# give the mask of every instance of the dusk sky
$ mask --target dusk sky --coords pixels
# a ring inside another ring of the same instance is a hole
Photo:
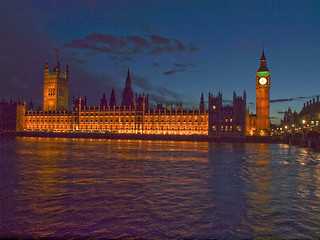
[[[115,87],[117,104],[121,104],[121,96],[125,83],[128,68],[130,69],[133,92],[138,93],[149,93],[151,104],[170,102],[183,102],[183,108],[198,108],[202,91],[207,99],[209,90],[216,96],[220,90],[225,100],[232,100],[233,90],[240,96],[245,89],[247,96],[247,106],[255,114],[255,75],[258,68],[263,46],[271,78],[270,101],[270,115],[272,123],[278,123],[283,116],[283,112],[290,107],[299,113],[304,102],[320,94],[319,88],[320,76],[320,1],[177,1],[126,1],[122,0],[104,1],[29,1],[1,0],[0,8],[0,98],[32,101],[36,107],[42,106],[44,69],[46,58],[51,72],[56,62],[56,55],[50,53],[58,47],[60,62],[63,72],[67,63],[70,69],[69,90],[69,103],[73,96],[87,96],[87,105],[98,106],[103,93],[110,97],[111,89]]]

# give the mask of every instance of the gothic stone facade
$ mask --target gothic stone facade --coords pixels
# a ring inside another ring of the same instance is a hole
[[[159,105],[156,110],[149,108],[149,100],[148,95],[142,95],[138,96],[134,94],[131,88],[131,82],[129,70],[128,71],[125,87],[123,92],[121,105],[116,104],[114,89],[112,91],[109,103],[104,94],[100,102],[100,106],[91,107],[86,105],[86,99],[77,98],[72,100],[72,111],[67,110],[68,83],[69,71],[68,66],[64,75],[60,71],[60,66],[58,62],[53,72],[49,73],[47,63],[45,69],[44,106],[43,111],[34,111],[30,110],[22,113],[23,123],[20,130],[31,131],[48,131],[65,132],[72,131],[89,132],[138,134],[187,135],[208,135],[212,137],[241,137],[247,135],[252,135],[252,131],[256,126],[255,115],[249,114],[249,110],[246,107],[246,96],[245,92],[241,98],[234,93],[232,106],[224,106],[222,103],[222,96],[220,92],[216,98],[209,92],[208,105],[208,109],[205,108],[203,94],[201,98],[199,109],[167,109]]]

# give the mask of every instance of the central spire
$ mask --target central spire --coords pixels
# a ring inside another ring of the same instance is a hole
[[[129,88],[131,89],[131,85],[130,72],[128,67],[128,70],[126,82],[126,86],[124,87]]]
[[[131,83],[129,67],[128,70],[126,82],[125,88],[122,95],[122,106],[134,106],[134,94],[131,88]]]

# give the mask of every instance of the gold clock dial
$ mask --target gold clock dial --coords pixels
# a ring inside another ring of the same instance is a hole
[[[267,83],[267,79],[263,77],[259,79],[259,84],[261,85],[265,85]]]

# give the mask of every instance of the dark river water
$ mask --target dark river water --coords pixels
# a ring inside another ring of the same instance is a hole
[[[14,138],[12,139],[0,139],[1,208],[0,237],[42,237],[143,238],[243,238],[265,237],[296,238],[320,238],[320,154],[302,148],[278,144],[241,144],[194,142],[69,139],[39,138]]]

